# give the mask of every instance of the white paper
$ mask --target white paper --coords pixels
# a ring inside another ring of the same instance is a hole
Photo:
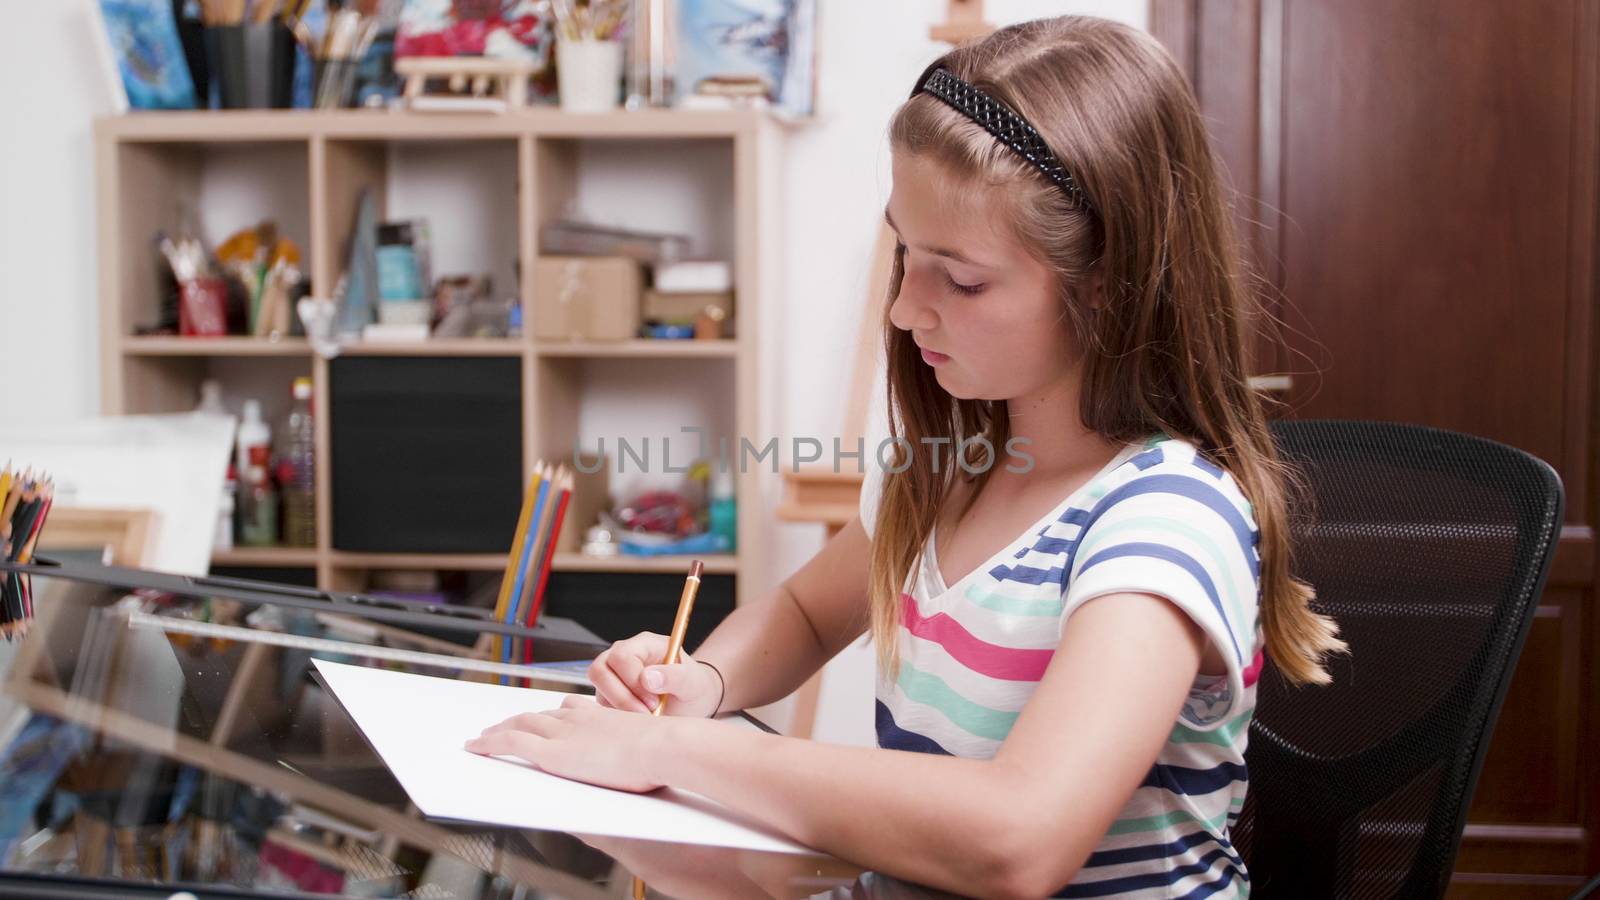
[[[485,728],[520,713],[558,708],[567,693],[455,680],[314,660],[319,673],[415,804],[426,816],[516,827],[789,853],[813,853],[775,830],[703,796],[666,787],[646,795],[614,790],[554,776],[522,762],[473,754],[462,747]]]
[[[55,506],[146,509],[155,512],[143,559],[122,563],[181,574],[204,575],[209,569],[212,543],[234,429],[234,417],[191,414],[116,416],[50,424],[18,422],[0,426],[0,449],[14,468],[42,470],[55,479]]]

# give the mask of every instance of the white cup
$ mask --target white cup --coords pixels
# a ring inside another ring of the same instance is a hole
[[[560,106],[566,112],[605,112],[619,108],[621,103],[622,47],[620,42],[605,40],[587,40],[571,41],[561,40],[556,43]]]

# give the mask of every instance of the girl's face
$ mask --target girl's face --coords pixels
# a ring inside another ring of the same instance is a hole
[[[1014,401],[1047,392],[1075,375],[1078,353],[1069,320],[1057,297],[1055,273],[1011,238],[1011,228],[998,218],[993,188],[962,189],[935,161],[899,152],[893,159],[893,188],[885,215],[904,250],[904,278],[889,314],[893,326],[910,333],[941,386],[957,399]]]

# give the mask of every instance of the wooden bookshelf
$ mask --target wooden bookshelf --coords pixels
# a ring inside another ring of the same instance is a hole
[[[424,147],[424,153],[485,152],[502,161],[505,191],[514,191],[514,257],[522,273],[534,271],[540,226],[559,217],[575,198],[587,153],[621,142],[658,147],[663,156],[709,152],[728,188],[706,201],[727,204],[738,307],[737,338],[714,341],[551,342],[531,337],[360,343],[341,347],[343,355],[517,358],[522,368],[522,451],[525,472],[538,459],[568,458],[580,441],[581,389],[588,361],[598,359],[649,380],[660,379],[662,366],[725,366],[732,383],[731,423],[740,436],[770,433],[761,416],[772,400],[759,352],[761,313],[777,285],[778,156],[784,125],[758,111],[644,111],[578,115],[542,108],[497,115],[412,113],[377,111],[207,111],[144,113],[102,118],[95,123],[103,405],[106,414],[175,412],[193,408],[201,380],[260,376],[288,391],[288,378],[306,374],[313,380],[317,436],[317,545],[312,548],[239,548],[215,555],[217,565],[316,569],[318,585],[330,589],[361,589],[367,572],[380,569],[500,570],[504,554],[353,553],[332,546],[329,365],[304,339],[192,338],[135,335],[159,312],[158,261],[150,242],[158,230],[175,228],[179,206],[204,211],[216,170],[246,180],[259,170],[278,209],[263,209],[257,217],[275,217],[301,245],[313,293],[326,296],[341,274],[343,249],[363,186],[372,190],[383,218],[405,169],[395,162],[395,148]],[[709,573],[734,576],[740,604],[771,586],[762,504],[764,471],[747,471],[736,477],[739,552],[706,559]],[[678,573],[688,558],[630,557],[597,558],[562,552],[552,564],[560,572]],[[526,277],[519,292],[526,323],[540,300]]]
[[[231,549],[213,552],[213,565],[247,567],[276,568],[316,568],[320,560],[319,551],[315,548],[281,547],[251,547],[237,546]]]

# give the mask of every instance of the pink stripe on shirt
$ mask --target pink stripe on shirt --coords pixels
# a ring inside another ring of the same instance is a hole
[[[1016,681],[1039,682],[1042,678],[1046,667],[1053,656],[1054,649],[1020,649],[1001,646],[984,641],[971,634],[964,626],[944,613],[923,617],[910,593],[901,595],[905,626],[913,636],[941,645],[948,654],[970,670],[992,678]]]

